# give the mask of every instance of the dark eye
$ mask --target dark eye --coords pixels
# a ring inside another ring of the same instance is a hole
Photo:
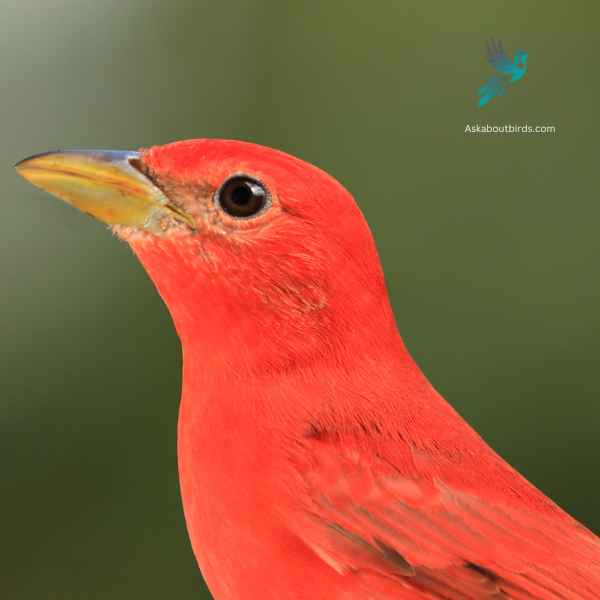
[[[267,207],[269,200],[269,195],[266,189],[259,181],[244,175],[236,175],[225,181],[216,193],[216,202],[226,213],[235,218],[250,218],[257,215]]]

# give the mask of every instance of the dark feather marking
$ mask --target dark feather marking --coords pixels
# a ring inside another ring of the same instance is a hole
[[[336,523],[331,522],[327,524],[329,527],[347,539],[359,545],[364,547],[371,548],[371,545],[361,537],[349,531],[343,527]]]
[[[413,576],[415,571],[412,565],[398,552],[393,548],[376,538],[374,538],[374,544],[360,536],[355,534],[336,523],[331,522],[327,524],[331,529],[367,552],[368,555],[378,560],[382,560],[392,566],[395,573],[401,576]]]
[[[414,568],[398,551],[376,538],[374,540],[384,559],[392,563],[397,567],[400,567],[401,572],[405,574],[414,574]]]
[[[314,423],[310,422],[306,427],[304,431],[304,437],[306,438],[320,440],[327,434]]]
[[[471,562],[466,561],[465,565],[466,567],[476,572],[489,579],[490,581],[495,582],[499,581],[500,578],[492,571],[486,568]]]

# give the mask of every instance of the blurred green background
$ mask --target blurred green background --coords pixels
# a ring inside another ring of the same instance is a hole
[[[3,195],[0,241],[2,387],[0,413],[2,538],[1,595],[12,600],[55,599],[59,600],[202,598],[202,584],[185,532],[177,484],[175,434],[180,382],[180,351],[167,311],[129,250],[101,226],[19,179],[11,165],[27,154],[62,147],[135,148],[185,138],[209,136],[246,139],[283,149],[327,169],[356,195],[376,235],[401,330],[408,346],[434,384],[513,465],[592,529],[600,532],[600,401],[600,319],[598,161],[598,3],[523,1],[502,3],[394,1],[368,3],[252,1],[51,0],[2,0],[0,83],[0,173]],[[511,53],[519,47],[529,52],[529,73],[508,94],[481,110],[475,109],[475,91],[492,73],[485,61],[484,42],[490,35],[500,38]],[[464,134],[467,123],[555,125],[556,135],[477,136]]]

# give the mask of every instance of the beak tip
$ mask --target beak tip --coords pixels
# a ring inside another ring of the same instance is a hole
[[[28,157],[18,161],[18,162],[14,164],[14,168],[19,172],[20,170],[24,165],[24,164],[28,162],[29,158],[30,157]]]
[[[19,173],[21,168],[31,161],[41,158],[48,155],[59,153],[62,152],[59,150],[50,150],[52,151],[47,151],[39,153],[34,154],[26,157],[20,160],[14,164],[14,167]]]

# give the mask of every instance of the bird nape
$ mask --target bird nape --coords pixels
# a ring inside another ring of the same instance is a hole
[[[366,222],[350,194],[324,171],[282,152],[244,142],[200,138],[133,152],[97,151],[50,152],[23,160],[16,168],[25,178],[104,222],[133,248],[169,309],[183,347],[183,386],[178,429],[178,465],[186,521],[196,559],[216,600],[561,599],[600,598],[600,540],[562,510],[499,457],[430,385],[407,351],[397,331],[375,245]]]

